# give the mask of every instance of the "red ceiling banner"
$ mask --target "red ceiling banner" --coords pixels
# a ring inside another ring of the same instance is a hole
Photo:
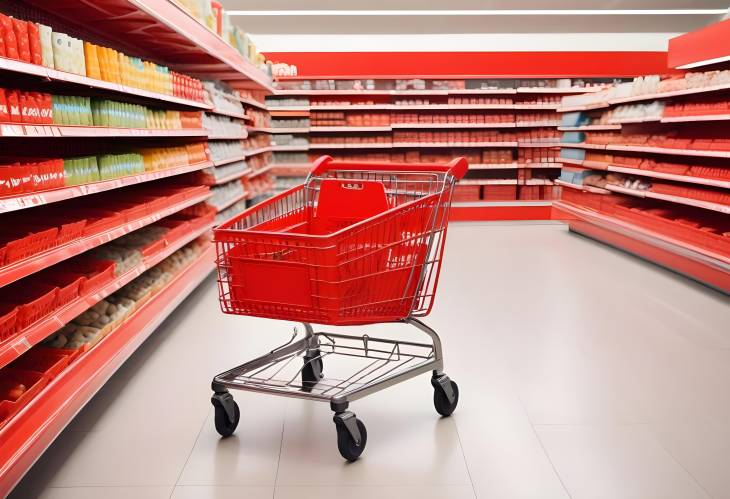
[[[675,71],[668,69],[666,52],[316,52],[270,52],[265,55],[273,61],[297,65],[299,77],[327,78],[348,78],[431,77],[440,78],[487,77],[491,76],[504,78],[513,77],[557,78],[562,77],[630,77],[649,74],[662,74]]]

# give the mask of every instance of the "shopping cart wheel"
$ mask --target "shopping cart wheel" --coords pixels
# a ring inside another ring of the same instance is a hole
[[[240,419],[240,411],[239,407],[229,392],[217,393],[212,396],[211,401],[214,407],[215,412],[214,421],[217,432],[224,438],[232,435],[237,427]]]
[[[321,353],[319,349],[315,349],[311,350],[308,350],[303,358],[304,364],[302,371],[302,387],[304,391],[308,392],[323,378],[323,363]]]
[[[333,419],[336,425],[338,448],[342,457],[351,462],[357,460],[361,455],[365,448],[367,440],[367,432],[364,424],[351,412],[345,411],[335,414]]]
[[[453,413],[457,406],[459,398],[459,392],[458,385],[445,374],[434,375],[431,380],[432,385],[434,388],[434,405],[437,412],[444,417],[448,417]]]

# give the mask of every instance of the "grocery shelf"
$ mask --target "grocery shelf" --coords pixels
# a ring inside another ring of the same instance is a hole
[[[0,287],[42,270],[50,266],[121,237],[129,233],[156,222],[188,207],[206,200],[210,197],[212,193],[208,192],[167,207],[157,212],[140,217],[130,222],[126,222],[118,226],[99,233],[88,235],[81,238],[5,266],[0,266]]]
[[[323,133],[336,132],[371,132],[390,131],[392,130],[391,126],[365,126],[361,127],[353,126],[312,126],[309,128],[309,132],[319,132]]]
[[[352,104],[330,105],[286,106],[273,106],[269,108],[270,112],[285,112],[289,113],[317,111],[352,111],[375,110],[385,111],[438,110],[547,110],[554,111],[558,109],[557,105],[537,104],[447,104],[443,103],[433,104],[389,104],[379,103],[377,104]]]
[[[74,0],[56,0],[53,4],[53,12],[76,24],[84,24],[86,28],[95,31],[126,45],[130,45],[130,33],[134,34],[134,44],[170,64],[172,68],[184,73],[200,75],[230,82],[232,86],[252,87],[273,91],[272,81],[266,74],[246,59],[220,36],[206,27],[174,0],[97,0],[93,2],[78,2]],[[40,8],[48,9],[49,5],[43,0],[29,0]]]
[[[616,130],[620,130],[622,127],[618,124],[597,124],[593,125],[571,126],[558,126],[558,130],[563,131],[593,131]]]
[[[586,149],[601,149],[601,150],[606,148],[606,144],[595,144],[583,142],[578,143],[562,143],[556,144],[560,147],[563,148]]]
[[[517,125],[513,122],[496,122],[488,123],[483,123],[395,123],[391,124],[391,129],[468,129],[472,128],[477,129],[500,128],[513,128]]]
[[[215,251],[210,246],[190,264],[171,279],[164,287],[138,308],[117,327],[92,348],[79,357],[51,382],[0,430],[0,440],[4,443],[0,448],[0,496],[5,497],[74,417],[127,359],[202,281],[208,277],[214,268]]]
[[[301,127],[295,128],[294,126],[290,128],[267,128],[268,133],[275,134],[290,134],[305,133],[309,133],[310,128],[306,127]]]
[[[95,79],[23,62],[11,59],[0,57],[0,70],[8,71],[21,74],[36,76],[52,81],[74,84],[85,87],[93,88],[131,95],[157,101],[180,105],[197,109],[208,110],[213,109],[209,105],[202,102],[186,99],[166,94],[159,93],[115,83]]]
[[[505,163],[483,164],[469,164],[469,170],[489,170],[512,169],[558,169],[562,167],[561,163],[525,163],[516,162],[512,163]]]
[[[272,165],[268,165],[262,168],[250,170],[247,174],[247,178],[249,179],[254,178],[258,176],[268,172],[272,170]]]
[[[263,127],[249,126],[244,127],[250,136],[253,133],[272,133],[270,128]]]
[[[523,148],[547,148],[560,147],[562,143],[556,142],[528,142],[518,141],[517,146]]]
[[[248,157],[267,152],[271,151],[276,150],[278,149],[274,149],[275,146],[268,145],[270,146],[266,146],[258,148],[247,150],[245,152],[246,157]]]
[[[247,156],[245,154],[244,156],[240,156],[218,160],[212,162],[212,166],[221,166],[232,163],[245,160]]]
[[[292,149],[295,150],[307,150],[330,149],[374,149],[393,148],[394,146],[391,142],[385,143],[364,142],[362,143],[311,143],[307,149]]]
[[[87,184],[25,194],[9,197],[0,198],[0,213],[5,213],[73,198],[133,185],[152,181],[197,171],[214,165],[209,161],[141,174]]]
[[[730,180],[725,180],[697,177],[686,175],[664,173],[652,170],[626,167],[600,162],[584,162],[582,166],[633,175],[664,179],[682,182],[705,185],[715,187],[726,188],[730,188]]]
[[[705,209],[720,212],[726,214],[730,214],[730,205],[728,205],[672,195],[657,193],[647,190],[641,190],[626,188],[618,185],[608,184],[605,189],[615,192],[636,197],[656,199]]]
[[[249,175],[253,170],[250,168],[248,168],[243,171],[234,173],[225,177],[218,179],[216,179],[213,185],[221,185],[238,179]]]
[[[554,181],[547,179],[526,179],[519,185],[529,185],[527,186],[544,185],[550,186],[554,185]]]
[[[396,95],[400,96],[409,95],[503,95],[513,95],[518,93],[529,94],[575,94],[596,92],[603,89],[599,87],[591,87],[583,88],[579,87],[563,88],[533,87],[519,87],[515,88],[481,89],[429,89],[389,90],[373,90],[369,89],[357,90],[319,90],[275,89],[273,95],[290,96],[327,96],[332,95],[355,96],[377,96]]]
[[[603,146],[606,150],[621,151],[641,152],[674,155],[705,157],[730,158],[730,151],[696,150],[690,149],[670,148],[647,146],[617,145],[609,145]]]
[[[580,185],[568,182],[558,179],[554,180],[554,184],[564,187],[590,193],[599,194],[610,194],[611,192],[609,190],[587,185]]]
[[[57,310],[50,316],[43,318],[21,331],[13,338],[0,345],[0,367],[5,366],[72,320],[93,305],[116,291],[182,247],[208,231],[212,228],[212,223],[186,234],[177,240],[170,243],[156,254],[145,257],[141,263],[118,277],[113,281],[76,299],[70,303]]]
[[[493,142],[465,142],[443,143],[432,142],[430,143],[425,142],[405,143],[393,143],[392,148],[417,148],[421,147],[432,148],[464,148],[473,147],[496,148],[504,148],[517,147],[518,143],[513,141],[503,142]]]
[[[61,138],[82,137],[125,137],[134,138],[157,137],[208,137],[208,131],[204,129],[155,129],[121,128],[89,126],[75,126],[28,124],[0,124],[0,138],[42,138],[57,137]]]
[[[461,179],[458,183],[458,185],[517,185],[517,179]]]
[[[244,133],[238,134],[224,135],[226,134],[218,135],[214,135],[216,134],[209,135],[208,140],[242,140],[248,138],[248,133],[244,128]]]
[[[725,121],[730,120],[730,114],[713,114],[709,115],[687,116],[663,117],[659,120],[663,123],[672,123],[691,122],[714,121]]]
[[[642,117],[613,119],[609,121],[612,124],[619,124],[617,125],[626,124],[648,123],[650,122],[659,122],[662,118],[659,116],[646,116]]]
[[[221,206],[212,205],[217,211],[219,213],[240,201],[247,199],[250,193],[245,190],[243,193],[230,199],[231,200],[225,201]]]
[[[267,149],[275,152],[294,151],[308,151],[311,146],[309,145],[274,145],[267,148]]]
[[[234,112],[215,109],[209,111],[209,113],[243,120],[250,119],[250,118],[245,112],[243,113]]]
[[[252,98],[243,96],[239,96],[239,101],[246,105],[252,106],[262,110],[266,110],[268,109],[265,103],[260,102]]]
[[[659,100],[673,97],[689,95],[709,93],[719,91],[730,90],[730,84],[722,84],[713,86],[685,89],[666,92],[650,93],[610,99],[606,101],[588,103],[583,105],[561,107],[557,110],[563,112],[576,111],[580,111],[604,108],[619,104],[623,104],[651,100]]]
[[[390,110],[392,106],[391,104],[343,104],[341,105],[311,105],[307,108],[311,111],[333,111],[362,110]]]
[[[544,127],[557,127],[560,123],[555,121],[550,122],[542,121],[535,121],[531,122],[525,121],[518,121],[515,123],[515,127],[539,127],[537,128]]]
[[[667,235],[652,231],[570,203],[561,201],[554,204],[556,209],[567,214],[569,227],[573,231],[631,253],[712,287],[726,294],[730,293],[730,261],[726,256],[674,239]]]

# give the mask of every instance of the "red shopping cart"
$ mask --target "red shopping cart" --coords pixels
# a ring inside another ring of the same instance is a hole
[[[448,417],[458,404],[458,387],[443,371],[441,342],[438,334],[417,318],[429,314],[435,296],[447,230],[451,198],[455,182],[464,176],[469,166],[463,157],[446,165],[354,162],[337,162],[326,156],[318,158],[304,184],[286,191],[259,204],[219,226],[214,232],[217,251],[218,282],[222,310],[226,313],[302,322],[305,334],[297,340],[297,328],[288,342],[267,354],[214,377],[212,384],[216,430],[224,437],[232,435],[240,419],[240,411],[228,389],[239,389],[329,402],[334,413],[339,451],[350,462],[362,454],[368,437],[364,425],[348,408],[351,401],[431,370],[435,410]],[[327,332],[315,332],[311,323],[339,326],[395,322],[410,324],[430,336],[430,344]],[[345,372],[324,377],[325,362]]]

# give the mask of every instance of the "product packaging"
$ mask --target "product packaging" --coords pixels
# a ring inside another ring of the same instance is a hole
[[[55,69],[67,72],[68,68],[66,63],[67,59],[66,52],[67,40],[67,35],[62,33],[52,32],[53,56]]]
[[[19,92],[15,90],[6,90],[6,95],[10,117],[10,121],[14,123],[22,123],[22,118],[20,104]]]
[[[15,33],[17,46],[18,50],[19,60],[27,63],[31,63],[31,58],[30,45],[28,33],[28,22],[13,18],[12,20],[13,28]]]
[[[0,88],[0,122],[10,122],[10,117],[6,93],[5,89]]]
[[[54,59],[52,35],[52,29],[46,25],[38,24],[42,59],[42,65],[51,68],[55,68]]]
[[[37,24],[28,21],[27,25],[28,31],[28,35],[30,46],[30,54],[32,63],[38,65],[42,65],[43,60],[42,57],[42,49],[39,28]]]
[[[17,44],[16,37],[11,18],[0,13],[0,24],[2,27],[6,56],[11,59],[19,60],[18,48]]]

